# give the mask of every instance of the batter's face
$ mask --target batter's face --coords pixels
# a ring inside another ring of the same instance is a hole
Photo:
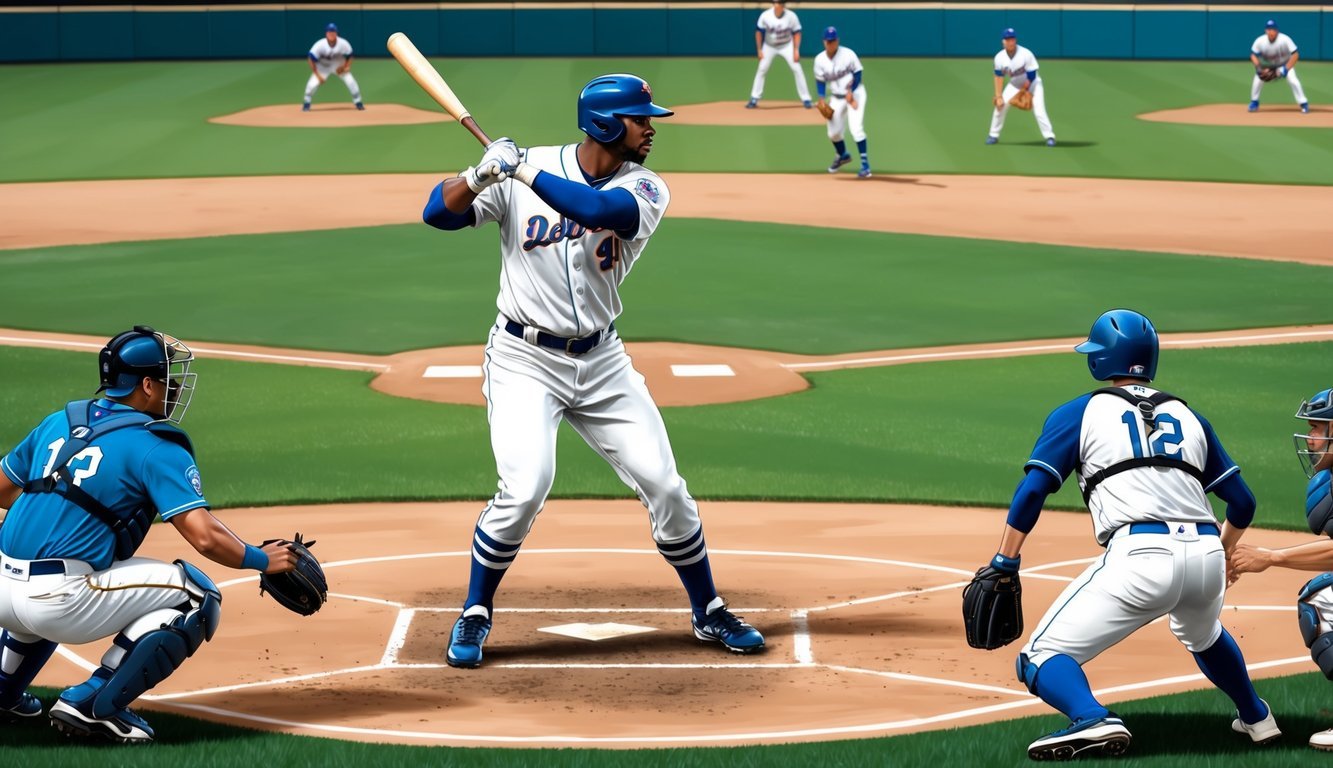
[[[1271,28],[1267,28],[1266,33],[1267,39],[1271,42],[1275,41],[1278,34],[1278,30]]]
[[[651,123],[651,118],[646,116],[622,116],[620,119],[625,128],[625,132],[617,146],[619,156],[622,161],[629,161],[643,164],[651,151],[655,129]]]
[[[1312,474],[1327,469],[1333,468],[1333,421],[1308,421],[1309,428],[1306,439],[1307,449],[1313,453],[1323,453],[1322,457],[1313,465]]]
[[[330,46],[336,44],[338,37],[337,32],[331,31],[326,31],[326,40]]]
[[[1011,56],[1015,53],[1017,46],[1016,38],[1004,38],[1002,42],[1005,50]]]

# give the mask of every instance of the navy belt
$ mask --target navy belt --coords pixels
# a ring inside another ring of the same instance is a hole
[[[35,576],[64,574],[66,569],[63,560],[55,559],[43,560],[31,561],[29,567],[30,575]]]
[[[1138,522],[1130,524],[1130,534],[1150,533],[1159,534],[1171,534],[1171,528],[1167,523],[1158,521],[1152,522]],[[1215,523],[1196,523],[1196,531],[1201,534],[1215,536],[1220,535],[1220,529]]]
[[[592,350],[609,337],[615,327],[613,321],[607,329],[582,338],[568,338],[556,336],[539,330],[536,336],[537,345],[561,351],[571,355],[582,355]],[[505,326],[506,332],[520,339],[524,339],[525,326],[509,319]]]

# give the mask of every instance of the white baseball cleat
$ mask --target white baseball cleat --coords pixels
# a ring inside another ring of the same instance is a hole
[[[1267,744],[1280,738],[1282,734],[1277,724],[1271,709],[1266,702],[1261,699],[1268,711],[1267,717],[1257,723],[1249,724],[1244,723],[1238,716],[1232,721],[1231,728],[1233,732],[1247,734],[1253,743],[1258,745]],[[1333,741],[1330,741],[1330,748],[1333,748]]]
[[[1333,729],[1314,733],[1309,740],[1309,745],[1315,749],[1323,751],[1333,751]]]
[[[57,700],[50,710],[51,723],[61,733],[72,738],[84,738],[101,739],[126,744],[152,742],[155,734],[148,723],[127,709],[123,709],[108,718],[98,718],[84,711],[85,707],[68,702],[62,698]]]

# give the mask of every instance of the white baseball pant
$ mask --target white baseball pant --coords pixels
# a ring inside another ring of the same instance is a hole
[[[1069,655],[1081,666],[1159,616],[1170,615],[1170,630],[1189,651],[1196,653],[1209,649],[1222,634],[1219,618],[1225,592],[1225,556],[1219,536],[1198,534],[1193,523],[1168,523],[1173,531],[1183,527],[1184,534],[1129,533],[1130,526],[1122,527],[1111,537],[1106,552],[1065,589],[1051,606],[1022,651],[1038,667],[1055,654]]]
[[[355,103],[362,100],[360,89],[350,69],[337,77],[341,78],[347,87]],[[313,71],[305,86],[304,101],[307,103],[311,102],[315,93],[322,83]],[[336,69],[332,68],[326,70],[317,66],[320,76],[327,78],[336,74]]]
[[[1285,78],[1290,86],[1295,101],[1298,105],[1306,103],[1307,99],[1295,70],[1291,69]],[[1259,101],[1261,92],[1266,83],[1256,73],[1253,78],[1251,93],[1251,101]]]
[[[1030,86],[1033,99],[1033,113],[1040,131],[1043,138],[1050,139],[1055,137],[1046,109],[1044,101],[1044,89],[1040,76]],[[1001,97],[1003,101],[1002,107],[994,108],[989,134],[993,138],[999,138],[1005,122],[1006,116],[1010,108],[1009,102],[1018,91],[1017,87],[1010,83],[1005,86]]]
[[[864,118],[866,102],[866,93],[864,85],[859,85],[852,93],[857,103],[854,108],[849,105],[844,97],[831,97],[826,101],[833,110],[834,114],[827,122],[828,138],[835,142],[843,140],[844,130],[848,130],[853,141],[858,142],[866,139],[866,134],[864,128]]]
[[[754,80],[751,93],[751,98],[756,100],[762,97],[765,86],[766,76],[774,58],[780,56],[786,61],[793,74],[798,95],[802,101],[810,101],[811,97],[805,76],[802,67],[794,58],[794,44],[789,42],[781,46],[773,46],[765,42],[761,49],[761,59]]]

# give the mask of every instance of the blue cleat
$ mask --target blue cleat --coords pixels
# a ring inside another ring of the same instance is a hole
[[[827,169],[829,173],[836,173],[840,167],[849,163],[852,161],[850,154],[843,154],[835,158],[835,159]]]
[[[1055,147],[1057,144],[1056,139],[1053,137],[1046,139],[1046,146],[1051,147]]]
[[[869,165],[863,165],[857,174],[859,178],[870,178],[872,174]]]
[[[753,653],[762,650],[766,644],[762,635],[753,627],[733,614],[721,603],[704,617],[703,622],[692,618],[692,626],[695,637],[704,642],[718,642],[732,652],[743,654]]]
[[[812,109],[813,105],[812,101],[808,99],[803,101],[803,107],[807,109]]]
[[[1105,718],[1087,719],[1071,723],[1068,727],[1054,732],[1032,743],[1028,749],[1028,757],[1035,761],[1055,760],[1059,761],[1070,760],[1083,755],[1119,756],[1125,753],[1131,742],[1131,735],[1120,718],[1110,713]]]
[[[311,104],[308,102],[304,102],[302,106],[302,112],[309,112],[311,109]]]
[[[1254,100],[1249,103],[1248,110],[1250,112],[1257,112],[1259,109],[1259,100]]]
[[[492,623],[489,611],[483,606],[477,605],[466,609],[456,622],[452,630],[446,660],[450,666],[461,668],[477,668],[482,662],[482,647],[492,627]]]
[[[988,136],[985,141],[985,145],[993,145],[997,144],[999,140],[998,137],[992,136]]]
[[[153,741],[155,733],[148,723],[128,709],[123,709],[107,718],[97,718],[91,712],[92,697],[79,705],[61,697],[53,706],[50,712],[51,723],[56,730],[68,737],[98,739],[125,744],[149,743]]]
[[[1308,101],[1300,105],[1301,112],[1307,114],[1310,112]]]
[[[354,102],[356,110],[362,111],[366,110],[364,104],[360,101]]]
[[[43,708],[41,702],[34,696],[26,692],[22,694],[14,705],[7,707],[0,707],[0,722],[15,722],[38,717],[43,714]]]
[[[754,98],[752,98],[746,103],[745,108],[750,109],[757,108],[758,100]]]

